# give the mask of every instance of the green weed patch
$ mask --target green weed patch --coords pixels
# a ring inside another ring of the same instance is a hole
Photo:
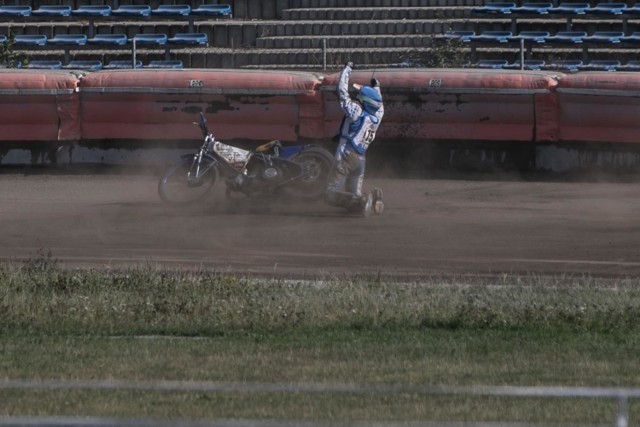
[[[636,355],[640,353],[640,290],[635,278],[481,276],[437,277],[401,282],[366,276],[301,280],[262,279],[207,271],[167,271],[152,265],[117,271],[63,269],[50,255],[21,264],[0,264],[0,378],[53,380],[210,381],[239,383],[334,384],[418,386],[425,385],[483,385],[635,387],[640,381]],[[362,395],[290,393],[220,393],[175,391],[85,390],[4,390],[0,390],[0,416],[92,416],[133,418],[250,419],[345,421],[420,420],[558,422],[612,422],[616,403],[612,400],[430,396],[412,393]],[[640,406],[633,400],[629,407],[631,419],[640,419]]]
[[[456,329],[520,329],[563,328],[611,333],[639,328],[640,322],[640,289],[634,279],[557,278],[537,277],[453,278],[435,278],[412,283],[401,283],[368,277],[334,278],[310,281],[269,280],[207,272],[166,271],[149,266],[125,271],[66,270],[59,267],[55,260],[44,257],[18,266],[10,264],[0,266],[0,334],[23,333],[62,334],[215,336],[239,331],[259,333],[301,330],[407,328]]]

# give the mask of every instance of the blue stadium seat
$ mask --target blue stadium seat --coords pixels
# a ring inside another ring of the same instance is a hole
[[[167,42],[171,44],[187,44],[208,45],[208,36],[203,33],[178,33],[173,37],[168,39]]]
[[[136,44],[155,45],[163,45],[167,43],[168,38],[166,34],[136,34],[133,38]]]
[[[617,67],[617,71],[640,71],[640,60],[631,60],[624,64]]]
[[[147,5],[122,5],[117,8],[112,10],[111,14],[114,16],[144,17],[148,17],[151,13],[151,7]]]
[[[563,32],[559,32],[552,36],[547,38],[547,42],[558,43],[571,43],[575,44],[578,43],[582,43],[582,40],[587,36],[587,32],[578,32],[567,31]]]
[[[475,42],[480,42],[503,43],[508,42],[513,35],[511,32],[505,31],[484,31],[483,33],[472,38],[471,40]]]
[[[524,70],[542,70],[545,65],[545,60],[523,60]],[[518,70],[521,69],[521,65],[520,61],[516,61],[508,65],[503,68],[510,69],[514,69]]]
[[[214,4],[203,4],[194,9],[190,12],[195,15],[221,16],[228,17],[232,16],[232,10],[230,5]]]
[[[111,6],[107,5],[79,5],[77,9],[72,10],[72,15],[80,16],[93,17],[105,17],[110,16],[112,11]]]
[[[539,15],[544,14],[548,14],[550,10],[553,6],[553,3],[523,3],[522,6],[513,9],[512,13],[527,14],[535,14]]]
[[[621,65],[620,61],[616,60],[591,60],[590,62],[579,67],[582,70],[607,71],[615,71]]]
[[[191,6],[184,4],[186,5],[160,5],[156,8],[151,11],[152,15],[169,16],[186,16],[190,15],[191,11]]]
[[[19,46],[43,46],[47,44],[47,35],[16,35],[15,38],[15,44]]]
[[[59,34],[54,37],[47,40],[47,45],[85,45],[87,42],[87,36],[83,34]]]
[[[510,14],[516,7],[516,3],[512,2],[497,2],[495,3],[488,3],[482,7],[478,7],[471,9],[475,13],[489,13]]]
[[[151,61],[143,68],[160,68],[179,69],[183,69],[184,67],[183,62],[178,60],[179,61],[173,60],[154,60],[156,61]]]
[[[546,31],[523,31],[516,35],[511,37],[510,41],[514,42],[518,42],[523,39],[525,42],[538,43],[545,43],[546,39],[550,37],[550,33]]]
[[[595,14],[600,14],[619,15],[625,12],[628,6],[624,3],[598,3],[593,7],[589,8],[587,12]]]
[[[27,63],[27,68],[32,69],[62,69],[62,62],[55,60],[34,60]]]
[[[6,42],[8,38],[8,37],[4,35],[0,35],[0,44],[2,44]]]
[[[508,60],[480,60],[474,64],[473,63],[473,67],[478,68],[502,69],[509,65]]]
[[[625,11],[626,14],[640,14],[640,2],[636,2],[631,6],[626,8]]]
[[[448,39],[457,39],[463,42],[470,42],[476,35],[474,31],[450,31],[440,35],[433,37],[437,40]]]
[[[583,65],[583,61],[579,60],[556,60],[546,64],[542,69],[549,70],[557,70],[574,71],[578,71],[581,65]]]
[[[551,8],[549,12],[551,13],[564,14],[579,15],[586,14],[590,7],[590,3],[561,3],[556,7]]]
[[[634,32],[628,36],[623,37],[621,40],[622,42],[635,43],[640,43],[640,32]]]
[[[87,42],[88,44],[103,45],[111,45],[122,46],[128,44],[128,39],[126,34],[97,34],[93,37],[88,39]]]
[[[624,32],[596,32],[591,35],[584,38],[583,40],[584,42],[601,43],[620,43],[624,36]]]
[[[130,60],[115,60],[110,62],[103,68],[106,69],[132,69],[132,61]],[[144,64],[140,60],[136,61],[136,67],[134,68],[142,68]]]
[[[97,60],[74,60],[76,61],[71,61],[67,64],[62,67],[64,69],[73,69],[84,70],[97,71],[102,69],[103,65],[101,61]]]
[[[9,17],[27,17],[31,16],[32,12],[32,8],[29,6],[0,6],[0,16]]]
[[[34,16],[51,18],[60,17],[69,17],[72,12],[71,6],[59,5],[42,5],[37,9],[32,11],[32,15]]]

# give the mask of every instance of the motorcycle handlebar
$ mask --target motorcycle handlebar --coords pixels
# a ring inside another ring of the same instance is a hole
[[[194,122],[194,124],[197,124],[200,128],[202,132],[205,137],[208,135],[207,121],[205,116],[202,111],[201,113],[200,111],[200,122],[198,123]]]

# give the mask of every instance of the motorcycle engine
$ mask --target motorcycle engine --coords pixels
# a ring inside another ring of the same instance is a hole
[[[267,166],[262,172],[262,178],[267,181],[273,181],[278,179],[281,175],[281,173],[278,168],[277,168],[273,166]]]
[[[284,171],[272,163],[268,164],[261,162],[253,162],[247,169],[245,174],[235,176],[227,181],[227,186],[233,191],[238,191],[248,195],[263,192],[275,187],[284,180],[285,176]]]

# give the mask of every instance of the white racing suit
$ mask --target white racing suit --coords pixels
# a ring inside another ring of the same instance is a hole
[[[352,70],[350,66],[346,66],[341,73],[338,85],[338,94],[341,107],[345,115],[339,130],[339,143],[335,154],[335,158],[325,196],[325,200],[331,205],[345,207],[349,209],[358,209],[362,199],[362,187],[365,171],[365,154],[375,135],[384,114],[384,108],[382,104],[375,114],[369,114],[360,103],[351,99],[348,92],[349,80]],[[380,94],[379,86],[373,88]]]

